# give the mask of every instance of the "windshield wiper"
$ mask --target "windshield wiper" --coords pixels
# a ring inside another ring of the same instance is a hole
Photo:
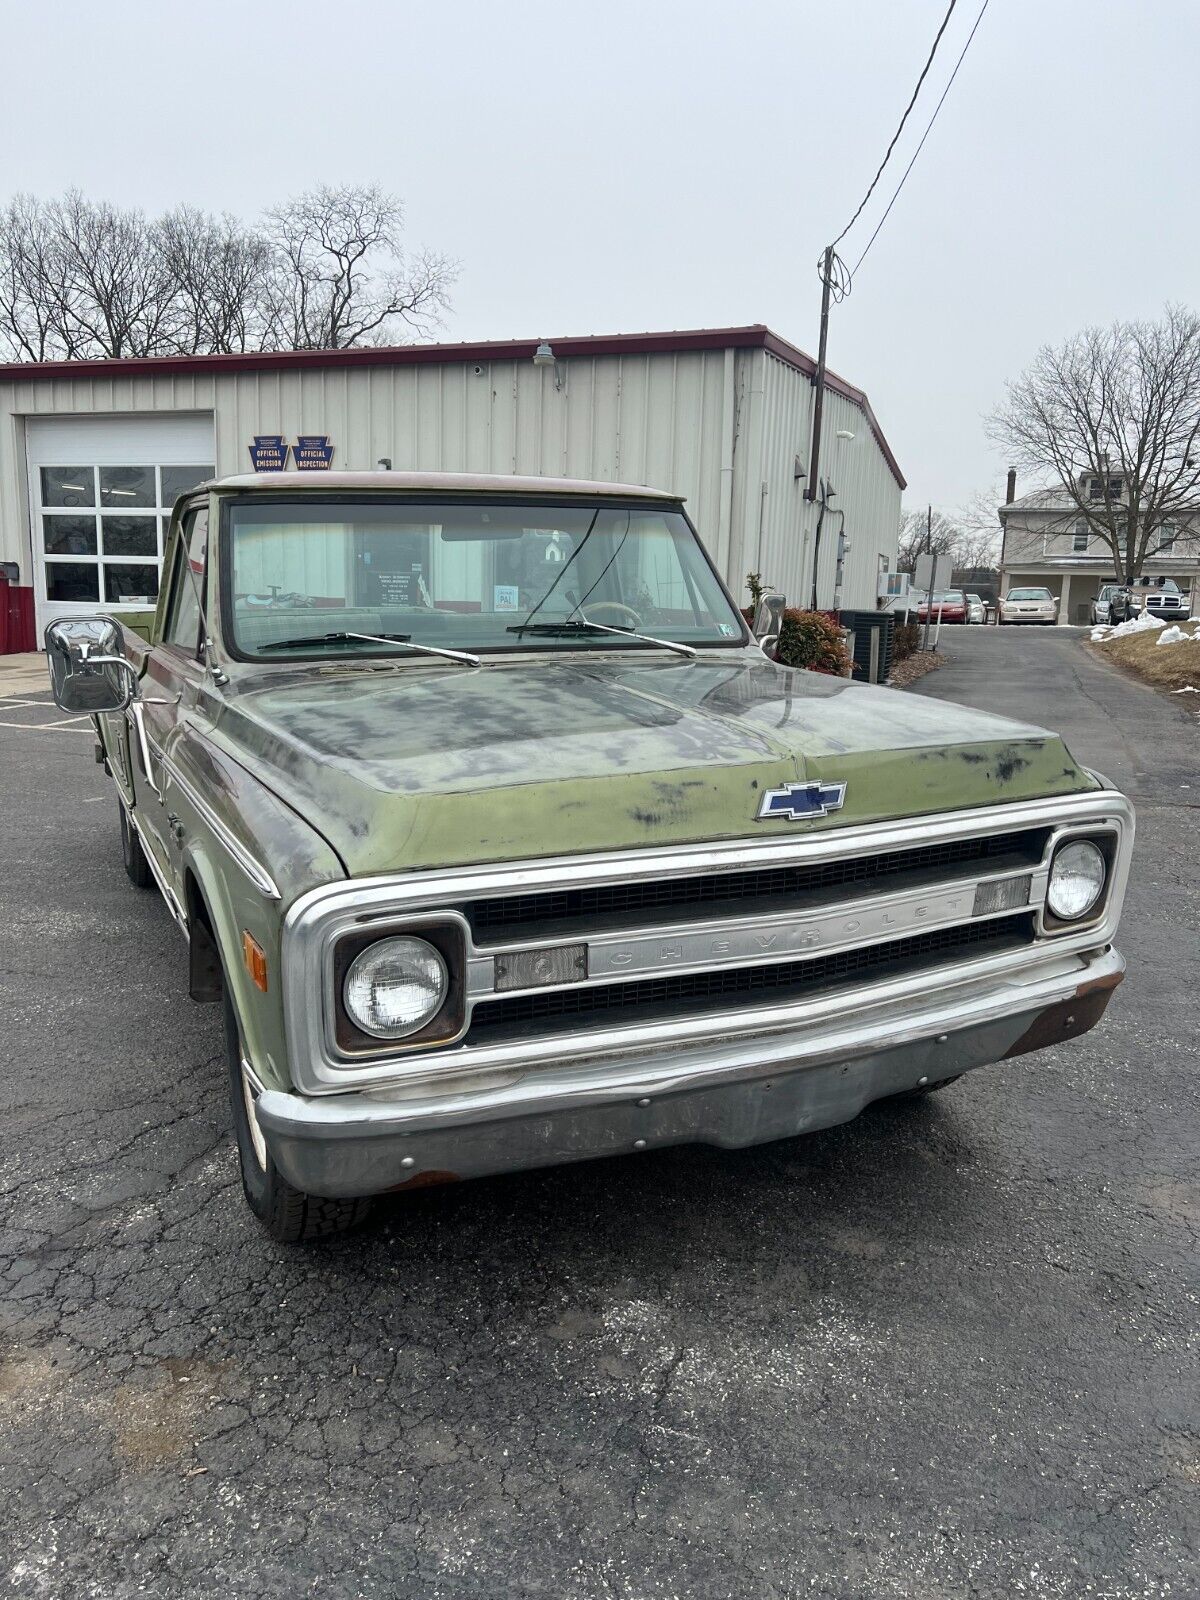
[[[550,636],[568,636],[580,632],[586,633],[595,631],[613,634],[668,649],[689,658],[695,657],[698,653],[694,647],[682,643],[648,635],[631,629],[608,625],[582,619],[566,619],[562,621],[533,624],[526,623],[506,628],[508,633]]]
[[[356,640],[381,644],[397,645],[415,652],[460,662],[476,667],[482,665],[481,658],[468,652],[442,649],[424,644],[412,642],[410,636],[398,634],[374,635],[350,631],[338,631],[322,634],[271,641],[260,646],[260,652],[344,642]]]

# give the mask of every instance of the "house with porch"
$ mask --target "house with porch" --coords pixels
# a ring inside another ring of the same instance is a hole
[[[1116,580],[1110,543],[1092,531],[1064,487],[1040,488],[1017,498],[1015,471],[1009,470],[1006,502],[997,509],[1003,532],[1000,563],[1000,593],[1025,585],[1048,587],[1059,600],[1059,622],[1079,625],[1090,622],[1091,605],[1103,586]],[[1141,567],[1144,575],[1173,579],[1183,593],[1191,595],[1191,616],[1200,616],[1200,509],[1164,526]],[[1121,480],[1114,475],[1108,479],[1107,492],[1116,503],[1121,492]],[[1096,478],[1098,497],[1105,495],[1105,483]]]

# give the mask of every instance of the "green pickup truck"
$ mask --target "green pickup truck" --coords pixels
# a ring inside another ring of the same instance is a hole
[[[151,640],[104,616],[55,621],[45,637],[57,703],[96,716],[98,755],[116,784],[125,868],[137,886],[156,885],[188,942],[191,997],[223,1005],[235,1127],[247,1202],[277,1240],[311,1239],[358,1222],[374,1195],[490,1173],[690,1142],[739,1147],[841,1123],[880,1097],[926,1093],[979,1066],[1072,1038],[1097,1022],[1124,970],[1113,944],[1135,827],[1130,803],[1046,731],[934,701],[784,667],[773,661],[772,605],[752,633],[716,573],[677,496],[636,487],[518,477],[323,472],[234,477],[200,486],[176,505]]]

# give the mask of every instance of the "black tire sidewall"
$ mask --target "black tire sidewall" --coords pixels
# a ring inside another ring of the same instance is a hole
[[[253,1143],[242,1080],[241,1057],[241,1030],[227,974],[223,986],[223,1008],[232,1119],[238,1151],[243,1190],[248,1206],[273,1240],[283,1244],[305,1243],[345,1232],[359,1225],[371,1211],[371,1198],[326,1198],[311,1196],[293,1186],[276,1167],[267,1149],[265,1166],[260,1165]]]

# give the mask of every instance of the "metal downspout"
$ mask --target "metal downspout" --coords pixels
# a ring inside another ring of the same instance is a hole
[[[728,347],[724,353],[719,505],[716,554],[719,568],[724,570],[732,585],[729,569],[732,563],[731,539],[734,466],[734,455],[736,440],[736,399],[735,380],[736,352]]]

